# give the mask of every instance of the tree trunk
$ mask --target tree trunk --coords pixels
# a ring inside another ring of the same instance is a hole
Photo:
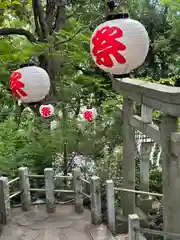
[[[66,0],[46,0],[45,6],[43,6],[42,0],[32,0],[32,9],[34,17],[35,34],[34,35],[29,31],[25,29],[19,28],[0,28],[0,36],[17,35],[21,35],[26,37],[32,44],[37,43],[45,43],[43,42],[49,43],[53,38],[53,33],[59,32],[66,22]],[[48,73],[50,77],[51,85],[50,91],[48,95],[44,100],[38,103],[34,104],[30,104],[28,105],[32,110],[35,114],[39,115],[39,105],[46,103],[56,103],[60,100],[59,95],[56,89],[56,78],[61,71],[61,67],[62,59],[58,56],[51,56],[42,54],[44,55],[39,56],[39,66],[45,69]],[[24,5],[23,8],[22,9],[20,5],[18,10],[23,11]],[[3,14],[4,10],[0,8],[0,12]],[[56,46],[51,50],[56,52]]]

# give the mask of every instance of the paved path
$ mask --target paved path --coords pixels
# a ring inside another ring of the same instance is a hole
[[[11,223],[5,227],[2,234],[0,238],[2,240],[86,240],[93,239],[90,232],[89,228],[96,228],[91,224],[90,211],[85,209],[83,214],[76,214],[72,205],[57,205],[56,212],[52,214],[47,214],[46,209],[44,205],[37,206],[32,206],[32,211],[24,213],[19,209],[13,209],[13,217]]]

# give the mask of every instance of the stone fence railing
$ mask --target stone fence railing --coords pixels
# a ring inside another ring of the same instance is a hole
[[[29,211],[31,207],[31,192],[44,192],[46,197],[46,208],[48,213],[53,213],[56,209],[56,204],[54,193],[74,193],[75,197],[74,198],[75,212],[79,213],[83,212],[83,196],[91,198],[91,213],[92,223],[97,224],[101,223],[101,202],[100,181],[99,177],[95,176],[91,177],[90,182],[85,179],[81,178],[81,173],[79,168],[73,169],[73,176],[54,175],[54,172],[52,168],[48,168],[44,169],[44,175],[40,175],[30,174],[27,167],[20,167],[18,170],[18,177],[10,181],[9,182],[7,177],[0,177],[0,225],[6,225],[11,219],[11,208],[10,203],[11,199],[16,196],[20,195],[21,199],[21,206],[23,211]],[[59,189],[55,189],[54,180],[59,178],[64,179],[69,179],[73,181],[73,189],[71,190]],[[40,178],[44,179],[45,189],[31,188],[30,183],[30,178]],[[9,189],[11,184],[15,183],[15,182],[19,181],[19,187],[18,191],[14,193],[10,193]],[[90,196],[83,192],[83,182],[90,184]]]
[[[44,192],[46,199],[46,208],[48,213],[52,213],[56,211],[55,193],[74,193],[74,200],[75,212],[79,213],[83,213],[83,197],[89,198],[91,203],[91,215],[92,221],[96,226],[102,222],[101,207],[101,199],[100,178],[96,176],[91,177],[89,181],[81,177],[81,173],[79,168],[73,169],[73,175],[71,176],[55,175],[52,168],[46,168],[43,175],[30,174],[27,167],[20,167],[18,170],[18,174],[19,176],[9,182],[7,177],[0,177],[0,225],[6,225],[11,219],[11,199],[19,195],[21,199],[21,207],[23,211],[29,211],[33,202],[31,202],[31,192]],[[162,197],[162,194],[139,191],[128,189],[118,188],[114,187],[114,182],[111,180],[107,180],[105,185],[106,185],[107,212],[107,222],[109,230],[114,234],[116,234],[115,197],[115,192],[119,191],[147,195]],[[54,185],[56,179],[68,179],[73,181],[73,190],[55,189],[55,183]],[[31,188],[30,183],[30,178],[44,179],[44,188]],[[18,183],[19,189],[14,193],[10,193],[10,186],[15,183]],[[89,195],[83,191],[83,187],[84,183],[89,184],[90,186],[90,195]]]
[[[54,193],[74,193],[75,196],[74,199],[75,212],[79,213],[83,213],[83,196],[89,198],[91,202],[91,217],[92,221],[96,226],[102,222],[101,211],[101,200],[100,181],[99,177],[95,176],[91,177],[90,181],[87,180],[81,177],[81,173],[79,168],[73,169],[73,176],[54,175],[54,172],[52,168],[48,168],[44,169],[44,175],[29,174],[27,167],[22,167],[18,169],[19,176],[9,182],[7,177],[0,177],[0,224],[5,225],[10,222],[11,218],[11,211],[10,200],[19,195],[20,195],[21,199],[21,206],[23,211],[29,211],[31,208],[31,192],[44,192],[46,197],[46,208],[48,213],[52,213],[56,211],[56,203]],[[119,188],[114,187],[114,182],[111,180],[107,180],[106,183],[107,214],[108,227],[110,231],[114,234],[116,234],[116,227],[115,204],[115,200],[114,193],[117,191],[127,192],[145,195],[155,196],[162,197],[162,194]],[[128,216],[128,234],[129,240],[143,240],[145,239],[141,233],[148,233],[153,235],[166,236],[175,236],[180,238],[180,234],[173,234],[160,231],[156,231],[148,229],[139,228],[139,218],[136,214],[132,214]],[[59,178],[63,179],[65,178],[73,181],[73,190],[69,190],[55,189],[54,184],[54,180]],[[45,188],[31,188],[30,183],[30,178],[37,178],[44,179],[45,183]],[[19,188],[17,192],[10,194],[9,188],[11,184],[14,184],[15,182],[19,182]],[[83,183],[90,184],[90,196],[83,192]]]
[[[155,230],[151,229],[143,228],[140,227],[140,223],[139,218],[137,214],[132,214],[128,216],[128,240],[145,240],[147,239],[143,236],[146,235],[153,237],[153,236],[160,237],[165,237],[171,239],[180,239],[180,234],[173,233],[162,231]]]

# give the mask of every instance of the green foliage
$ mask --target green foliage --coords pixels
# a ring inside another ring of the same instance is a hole
[[[17,166],[29,166],[34,172],[42,173],[44,168],[51,166],[53,162],[58,162],[60,171],[65,171],[74,152],[83,154],[88,159],[94,159],[97,173],[103,181],[112,177],[120,187],[122,172],[122,123],[118,113],[118,107],[122,102],[122,97],[113,92],[109,76],[96,67],[92,61],[90,54],[89,41],[94,28],[102,22],[106,8],[106,1],[88,0],[72,0],[67,9],[68,21],[64,28],[50,36],[47,43],[41,43],[32,44],[24,36],[13,35],[0,39],[0,104],[1,108],[0,115],[0,173],[14,176]],[[180,1],[163,0],[161,5],[159,1],[133,0],[126,0],[118,7],[129,12],[131,16],[144,24],[150,36],[150,49],[149,54],[143,66],[133,73],[133,76],[148,82],[158,82],[164,84],[174,85],[180,74],[179,69],[180,58],[178,54],[180,43],[179,15],[178,14]],[[38,57],[44,53],[48,57],[48,61],[58,58],[56,69],[61,70],[53,80],[56,84],[56,89],[60,95],[61,101],[55,105],[56,113],[52,119],[48,120],[42,119],[25,109],[21,116],[21,108],[8,90],[10,73],[21,64],[31,59],[38,64]],[[1,27],[25,28],[34,33],[34,25],[31,1],[26,1],[26,4],[22,4],[18,1],[11,1],[5,0],[0,2],[0,21]],[[94,105],[98,112],[97,119],[92,122],[80,122],[78,116],[81,111],[81,106]],[[160,172],[152,165],[150,173],[150,187],[152,191],[160,191],[162,181]],[[153,111],[154,121],[158,123],[160,116],[160,111]],[[55,130],[50,131],[49,125],[52,120],[56,120],[57,126]],[[137,173],[136,180],[138,189],[139,181],[139,163],[137,159]]]
[[[155,165],[151,166],[150,171],[150,191],[153,192],[162,193],[162,171],[157,168],[157,166],[153,166]]]
[[[23,4],[19,1],[15,0],[11,1],[7,0],[1,0],[0,3],[0,8],[3,9],[9,7],[13,5],[21,5]]]

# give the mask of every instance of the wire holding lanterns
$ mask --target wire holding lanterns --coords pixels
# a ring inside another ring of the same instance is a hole
[[[53,105],[49,104],[47,105],[41,105],[39,109],[39,111],[42,117],[47,118],[48,117],[52,117],[50,116],[54,115],[54,109]]]
[[[42,100],[46,97],[49,92],[50,88],[50,79],[48,73],[43,69],[39,67],[35,66],[25,66],[13,72],[10,78],[10,88],[13,94],[16,98],[24,103],[36,103]]]
[[[138,67],[143,64],[148,53],[149,47],[149,37],[147,32],[144,26],[139,22],[130,18],[128,13],[123,13],[115,14],[111,14],[107,16],[107,21],[106,21],[98,26],[95,29],[90,40],[90,50],[92,58],[97,66],[104,71],[116,75],[120,76],[128,74]],[[112,6],[115,7],[115,5]]]

